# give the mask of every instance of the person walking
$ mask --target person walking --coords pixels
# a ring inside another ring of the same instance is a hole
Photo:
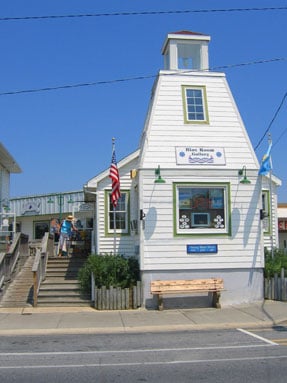
[[[68,215],[62,222],[60,228],[59,249],[58,257],[62,257],[60,256],[65,255],[67,256],[69,252],[70,241],[71,237],[73,231],[77,231],[77,229],[74,225],[73,222],[74,218],[72,215]]]

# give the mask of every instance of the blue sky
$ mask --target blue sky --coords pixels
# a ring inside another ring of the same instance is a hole
[[[116,152],[118,161],[138,148],[154,78],[116,82],[109,81],[156,75],[163,66],[161,48],[167,33],[182,30],[202,32],[211,36],[209,47],[210,68],[282,58],[286,60],[238,66],[223,69],[252,143],[255,148],[268,128],[287,90],[287,55],[286,48],[287,22],[287,10],[266,11],[174,13],[170,14],[90,17],[7,21],[0,21],[1,72],[0,91],[0,119],[1,141],[23,170],[22,174],[11,174],[11,197],[80,190],[86,182],[108,167],[111,160],[112,137],[116,137]],[[47,1],[31,0],[9,0],[1,3],[0,18],[11,17],[89,14],[128,12],[200,10],[243,8],[286,7],[287,1],[244,0],[222,1],[203,0],[193,1],[173,0],[157,1],[123,0],[119,1],[69,0],[51,0]],[[283,181],[279,192],[279,202],[286,202],[287,168],[286,154],[287,128],[287,100],[285,100],[270,129],[273,142],[272,157],[274,174]],[[40,92],[6,95],[2,93],[24,90],[36,89],[86,83],[96,83],[102,81],[107,83],[99,85]],[[268,148],[267,135],[255,152],[259,160]]]

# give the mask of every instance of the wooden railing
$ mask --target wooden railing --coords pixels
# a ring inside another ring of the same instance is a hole
[[[33,278],[33,306],[36,307],[38,302],[38,295],[41,283],[45,280],[46,272],[47,268],[48,258],[54,256],[54,236],[48,233],[45,233],[40,246],[36,248],[35,260],[32,268]]]
[[[13,279],[13,275],[15,272],[17,263],[20,257],[29,257],[28,244],[28,236],[22,233],[15,233],[12,243],[10,246],[8,251],[4,253],[0,253],[0,289],[7,283]]]
[[[282,301],[287,301],[287,279],[285,276],[285,271],[282,267],[281,271],[280,276],[276,273],[273,278],[265,278],[264,285],[264,295],[265,299],[275,300]]]

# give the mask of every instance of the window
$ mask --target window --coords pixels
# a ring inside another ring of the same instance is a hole
[[[206,87],[194,87],[182,86],[184,106],[185,119],[185,123],[208,123],[208,116],[206,102]]]
[[[39,222],[34,222],[34,239],[42,239],[45,233],[48,232],[49,232],[50,222],[48,221],[37,221]]]
[[[229,233],[228,201],[229,189],[228,185],[214,184],[203,185],[181,184],[174,184],[174,191],[176,194],[176,233],[179,234],[216,233]]]
[[[263,228],[264,234],[270,234],[271,229],[270,228],[270,205],[269,200],[270,202],[269,191],[267,190],[262,192],[262,204],[263,222]]]
[[[121,191],[121,197],[119,198],[114,214],[113,206],[111,202],[111,194],[109,191],[106,196],[108,204],[107,202],[108,208],[108,214],[107,233],[114,233],[114,222],[115,224],[116,232],[126,234],[129,232],[129,218],[128,214],[129,208],[129,193]]]
[[[199,61],[200,53],[200,45],[192,45],[183,43],[181,44],[177,44],[178,52],[178,69],[194,69],[199,70],[200,68],[200,59]]]

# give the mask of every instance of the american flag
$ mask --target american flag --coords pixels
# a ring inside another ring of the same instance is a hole
[[[120,190],[120,183],[119,172],[117,166],[115,152],[114,148],[112,154],[112,159],[111,163],[109,176],[112,180],[112,187],[111,200],[114,207],[114,208],[117,206],[118,200],[119,199],[121,195]]]

